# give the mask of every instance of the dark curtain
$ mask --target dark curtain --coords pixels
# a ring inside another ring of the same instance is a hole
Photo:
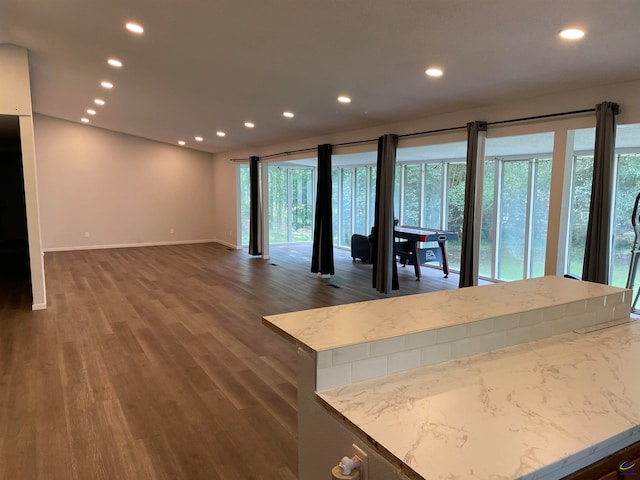
[[[397,270],[394,249],[394,183],[396,159],[396,150],[398,142],[398,136],[389,134],[379,137],[378,143],[377,171],[376,180],[375,215],[372,243],[373,274],[372,285],[378,292],[385,293],[399,289]]]
[[[318,145],[317,188],[315,220],[311,272],[316,273],[334,275],[333,238],[332,223],[332,147],[329,143],[322,145]]]
[[[256,256],[262,254],[262,233],[261,222],[262,216],[260,190],[259,157],[253,155],[250,159],[250,213],[249,236],[249,249],[248,254]]]
[[[486,131],[488,125],[484,122],[475,121],[467,124],[467,133],[468,137],[467,144],[465,195],[462,231],[461,241],[462,241],[459,283],[460,288],[476,285],[478,273],[477,270],[478,259],[475,258],[475,250],[474,246],[475,230],[476,194],[477,172],[478,140],[479,132]]]
[[[609,278],[609,263],[611,244],[611,234],[610,230],[615,178],[614,173],[615,140],[616,128],[616,116],[619,111],[619,106],[611,102],[604,102],[596,106],[596,130],[593,174],[589,220],[587,228],[582,280],[604,284],[608,284]]]

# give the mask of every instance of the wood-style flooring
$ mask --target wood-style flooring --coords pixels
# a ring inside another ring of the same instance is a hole
[[[188,245],[47,253],[45,257],[48,310],[31,312],[27,280],[0,281],[0,479],[15,480],[167,479],[210,480],[248,479],[295,480],[297,464],[295,349],[260,323],[263,315],[387,297],[371,289],[371,266],[352,261],[348,252],[336,250],[336,275],[328,281],[310,273],[310,244],[271,247],[271,260],[264,260],[215,244]],[[394,296],[457,287],[457,274],[443,280],[441,271],[423,267],[423,282],[414,282],[413,268],[399,269],[401,288]]]

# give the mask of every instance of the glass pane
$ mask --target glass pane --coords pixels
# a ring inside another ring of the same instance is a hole
[[[554,138],[553,131],[533,134],[501,137],[487,139],[486,144],[479,268],[480,275],[503,280],[515,280],[544,274],[550,188],[551,160]]]
[[[568,273],[581,277],[582,273],[586,238],[586,234],[589,217],[592,178],[593,174],[593,155],[587,156],[575,156],[573,162],[572,191],[570,211],[569,244],[567,259],[568,264],[567,269]]]
[[[574,130],[572,182],[571,200],[569,214],[569,223],[566,272],[581,278],[582,273],[586,235],[589,214],[593,169],[593,152],[595,140],[595,128]]]
[[[275,166],[269,166],[269,243],[288,242],[288,198],[287,169]]]
[[[501,206],[498,227],[499,231],[498,256],[498,278],[504,280],[515,280],[522,279],[524,275],[525,232],[526,226],[528,182],[529,160],[503,162],[503,168],[500,200]]]
[[[495,172],[496,164],[495,160],[485,160],[483,190],[482,223],[480,243],[479,262],[479,275],[490,278],[493,276],[492,267],[492,250],[495,239],[493,228],[494,223],[495,205],[494,199],[495,193]]]
[[[443,163],[427,163],[425,166],[424,189],[424,204],[422,210],[422,221],[421,225],[426,228],[441,229],[442,189],[442,181]]]
[[[465,179],[466,177],[466,164],[462,163],[451,163],[448,165],[447,186],[447,190],[445,194],[448,201],[447,220],[446,230],[462,233],[462,229],[464,209]],[[458,271],[460,267],[461,241],[457,241],[455,242],[448,242],[447,245],[449,256],[449,267]]]
[[[400,165],[396,165],[394,179],[394,191],[393,198],[394,214],[394,218],[400,219],[400,208],[401,210],[400,200],[401,182],[402,176],[401,172],[402,166]]]
[[[333,243],[338,246],[339,242],[340,211],[341,211],[340,207],[341,199],[339,187],[339,180],[341,172],[341,168],[333,168],[332,171],[332,216],[333,238]]]
[[[250,190],[249,165],[239,165],[239,171],[240,189],[239,193],[240,197],[240,219],[241,241],[242,246],[248,246],[249,242],[250,206]]]
[[[313,213],[313,170],[309,168],[303,169],[290,169],[291,181],[291,193],[292,237],[291,241],[313,241],[312,231]]]
[[[531,230],[531,260],[529,277],[537,277],[544,276],[544,271],[546,252],[547,233],[552,161],[550,157],[546,159],[538,159],[536,164],[534,182],[532,219]]]
[[[368,231],[366,223],[367,207],[367,175],[368,167],[360,167],[355,169],[355,174],[356,176],[355,181],[354,204],[355,208],[354,227],[354,233],[367,235]]]
[[[339,245],[345,246],[349,247],[352,233],[352,193],[352,187],[353,169],[342,169],[341,187],[342,189],[341,202],[341,229],[339,241]]]
[[[614,208],[613,239],[612,257],[611,261],[612,271],[611,284],[620,287],[626,287],[631,257],[631,251],[635,238],[635,234],[631,220],[636,197],[640,191],[640,152],[618,155],[618,167],[617,184]],[[640,279],[640,272],[636,272],[636,277],[634,287],[634,296],[638,291]]]
[[[406,165],[404,172],[404,186],[401,218],[404,224],[410,226],[420,226],[420,187],[421,165]]]
[[[377,170],[375,166],[373,167],[369,167],[370,173],[370,184],[369,207],[369,223],[367,227],[367,233],[369,233],[375,222],[375,211],[376,189],[376,182]]]

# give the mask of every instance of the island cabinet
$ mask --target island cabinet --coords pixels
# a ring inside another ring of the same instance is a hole
[[[627,447],[622,449],[617,452],[578,471],[563,478],[563,480],[627,480],[640,479],[640,442],[637,442]]]
[[[609,474],[624,475],[614,454],[640,440],[640,384],[637,367],[640,363],[640,324],[630,319],[631,290],[555,277],[534,279],[372,301],[263,317],[264,325],[298,346],[298,393],[299,479],[304,480],[326,480],[342,456],[354,454],[354,445],[368,453],[368,480],[436,480],[440,479],[545,480],[568,478],[596,480]],[[594,465],[606,458],[615,459],[602,470]],[[570,477],[588,466],[594,469],[580,477]],[[624,452],[621,463],[640,456]]]

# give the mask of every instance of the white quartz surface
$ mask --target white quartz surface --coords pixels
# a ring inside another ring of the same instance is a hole
[[[506,282],[483,286],[414,295],[322,308],[264,317],[264,324],[304,348],[318,352],[336,348],[476,321],[487,318],[493,318],[583,300],[594,297],[618,293],[621,289],[604,285],[551,276],[513,282]]]
[[[620,440],[629,444],[640,438],[640,322],[633,322],[586,334],[571,333],[381,378],[318,393],[328,406],[426,480],[447,479],[557,479],[568,473],[567,465],[577,461],[585,465],[606,456]],[[539,295],[544,296],[548,290],[540,288]]]

